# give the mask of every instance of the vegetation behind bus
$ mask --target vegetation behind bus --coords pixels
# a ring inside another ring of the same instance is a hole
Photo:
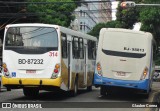
[[[38,22],[43,23],[55,24],[68,27],[70,24],[72,19],[73,21],[75,17],[74,17],[72,13],[75,9],[77,7],[75,3],[70,4],[68,3],[56,3],[54,4],[41,4],[43,5],[37,4],[31,4],[27,5],[27,10],[28,12],[32,12],[37,15]],[[42,0],[42,2],[57,2],[57,0]],[[71,2],[75,0],[73,0],[61,0],[61,2]],[[37,0],[29,0],[29,2],[37,2]]]
[[[159,19],[160,13],[160,7],[150,7],[152,6],[146,7],[148,6],[142,7],[128,8],[124,8],[120,7],[120,4],[119,4],[116,15],[117,19],[115,21],[111,21],[106,23],[97,24],[89,33],[90,34],[93,36],[96,36],[98,39],[99,32],[101,28],[120,28],[132,29],[134,24],[134,23],[139,22],[143,23],[142,24],[141,31],[144,31],[152,33],[156,41],[157,47],[160,46],[160,17]],[[160,4],[160,1],[156,0],[134,0],[134,2],[139,3],[149,3]],[[160,52],[159,50],[156,54],[155,61],[156,65],[160,65]],[[107,26],[109,25],[107,24],[113,24],[111,25]]]

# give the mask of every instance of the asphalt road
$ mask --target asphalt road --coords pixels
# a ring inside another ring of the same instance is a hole
[[[31,109],[34,111],[42,111],[44,110],[49,111],[54,109],[54,111],[56,110],[61,111],[70,111],[74,110],[81,111],[98,111],[96,110],[103,111],[147,111],[150,109],[146,108],[132,108],[132,105],[147,102],[152,102],[155,95],[156,94],[157,94],[160,89],[159,83],[154,83],[153,85],[153,89],[148,99],[143,98],[141,95],[130,92],[127,90],[119,90],[121,91],[115,90],[113,93],[113,94],[103,97],[99,95],[99,88],[97,88],[93,87],[93,91],[89,92],[88,92],[85,90],[80,90],[78,95],[75,97],[70,97],[65,93],[58,93],[54,92],[40,91],[40,93],[38,97],[33,99],[34,98],[28,98],[23,95],[23,91],[21,89],[9,91],[6,91],[4,88],[0,93],[0,102],[4,103],[8,102],[6,103],[12,102],[25,104],[26,103],[30,103],[32,104],[37,103],[41,104],[42,102],[42,106],[48,107],[50,108],[36,109]],[[7,110],[11,111],[16,110],[14,111],[20,110],[18,111],[23,110],[21,109],[0,109],[0,110],[9,111]],[[25,110],[28,111],[28,109],[23,109],[25,111]]]

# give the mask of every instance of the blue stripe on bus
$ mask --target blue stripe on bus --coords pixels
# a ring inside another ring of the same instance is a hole
[[[149,87],[149,84],[148,86],[149,82],[149,79],[141,80],[137,81],[129,80],[121,80],[108,78],[97,75],[99,74],[94,74],[94,85],[100,85],[113,86],[117,86],[121,87],[132,88],[146,90],[148,91]]]

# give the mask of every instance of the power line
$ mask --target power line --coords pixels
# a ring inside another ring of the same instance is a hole
[[[86,3],[93,3],[91,4],[92,6],[94,2],[94,4],[105,3],[107,3],[108,2],[110,3],[115,0],[106,0],[104,1],[81,1],[65,2],[15,2],[9,1],[11,2],[5,1],[0,1],[1,4],[6,4],[7,6],[7,8],[12,7],[22,6],[22,4],[24,8],[25,5],[32,4],[30,5],[34,4],[38,5],[51,4],[68,4],[66,3],[70,4],[73,3],[77,4],[80,3],[78,4],[83,3],[81,4]],[[51,13],[41,12],[31,13],[26,12],[22,13],[18,13],[20,14],[14,13],[0,13],[1,17],[0,15],[0,18],[9,18],[14,19],[12,18],[17,18],[21,19],[23,17],[32,17],[30,18],[26,18],[28,19],[32,19],[34,18],[35,20],[35,16],[51,15],[57,14],[57,12]],[[90,13],[103,12],[111,12],[112,9],[105,9],[101,10],[84,10],[82,11],[89,14],[86,15],[90,16]],[[74,13],[72,12],[63,12],[61,11],[60,13],[69,14],[67,13],[72,14]],[[97,17],[93,17],[97,19],[98,18],[104,18],[104,17],[99,17],[101,16]],[[91,19],[94,14],[92,14],[90,18]],[[111,18],[113,17],[106,17],[105,18]],[[4,7],[3,8],[5,7],[0,5],[0,7]],[[79,12],[81,11],[77,11],[75,12]]]
[[[28,16],[29,15],[34,16],[47,15],[53,15],[59,13],[65,14],[69,14],[78,13],[82,11],[67,12],[68,11],[61,11],[59,12],[54,12],[50,13],[42,12],[37,12],[33,13],[35,12],[20,13],[16,14],[18,13],[0,13],[1,17],[0,15],[1,19],[3,17],[4,18],[5,17],[9,17],[14,18],[18,16]],[[84,10],[81,12],[90,13],[93,11],[95,12],[93,13],[106,12],[112,12],[109,10],[101,10],[95,11],[97,10],[90,10],[92,11],[88,10]]]
[[[59,11],[57,12],[64,13],[68,13],[79,12],[83,11],[81,12],[96,12],[94,13],[99,12],[107,12],[116,11],[116,9],[100,9],[98,10],[83,10],[70,12],[64,11]],[[10,13],[4,12],[6,13],[0,13],[0,15],[4,15],[17,14],[17,13]],[[42,12],[34,12],[39,14],[43,13],[47,14],[51,14],[52,13]],[[26,12],[25,12],[21,13],[18,14],[26,14]],[[35,13],[33,12],[27,12],[28,13]],[[56,12],[51,12],[54,13],[58,13]]]
[[[32,13],[28,12],[30,13],[0,13],[1,17],[0,15],[0,18],[6,18],[4,17],[9,18],[14,18],[28,16],[38,16],[49,15],[53,15],[53,16],[59,12],[56,12],[49,13],[43,12],[38,12],[34,13],[30,12]],[[69,14],[73,14],[75,13],[68,12],[61,12],[63,11],[60,12],[58,13]],[[77,12],[79,13],[80,11],[73,11],[76,13]],[[95,17],[98,18],[102,18],[100,17]],[[110,12],[109,10],[108,12]],[[82,17],[84,17],[83,15]],[[84,12],[85,12],[85,11],[84,10]],[[106,12],[106,11],[105,10],[105,12]],[[87,17],[87,16],[86,15],[86,17]],[[109,17],[108,16],[108,18],[109,18]]]
[[[69,14],[67,13],[72,14],[74,12],[83,12],[92,13],[90,12],[94,13],[92,12],[96,13],[103,12],[107,12],[116,11],[116,9],[102,9],[98,10],[83,10],[70,12],[64,11],[53,12],[49,13],[45,12],[27,12],[17,13],[22,15],[29,14],[55,14],[60,13]],[[1,16],[9,15],[9,16],[18,14],[16,13],[8,13],[4,12],[6,13],[0,13]]]
[[[18,2],[8,1],[10,2],[4,1],[0,1],[0,3],[7,4],[58,4],[71,3],[100,3],[111,2],[115,0],[106,0],[102,1],[80,1],[66,2],[61,2],[63,1],[59,2],[55,1],[57,2]]]

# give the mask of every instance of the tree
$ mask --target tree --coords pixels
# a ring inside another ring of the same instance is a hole
[[[139,10],[138,10],[134,8],[128,8],[122,9],[124,8],[120,7],[120,2],[117,9],[117,11],[116,15],[117,19],[116,21],[112,21],[105,23],[100,23],[95,26],[88,34],[98,37],[100,29],[104,27],[109,28],[125,28],[129,29],[127,28],[131,29],[132,28],[134,23],[137,21],[138,21],[139,14]],[[138,1],[142,1],[140,0],[135,0]]]
[[[0,14],[1,12],[0,19],[0,39],[4,40],[3,39],[4,33],[4,29],[7,24],[18,23],[22,20],[22,16],[19,14],[24,12],[20,11],[24,8],[23,5],[16,5],[8,2],[23,2],[26,0],[17,1],[19,0],[1,0],[0,7]]]
[[[122,8],[120,5],[121,1],[118,5],[117,12],[116,14],[117,20],[119,24],[117,24],[118,26],[117,27],[121,28],[125,28],[129,29],[133,28],[133,24],[138,21],[139,14],[139,10],[135,8]],[[137,0],[134,2],[139,1]]]
[[[100,29],[105,27],[105,23],[100,23],[95,26],[94,27],[88,34],[89,34],[98,38],[100,30]]]
[[[116,22],[118,21],[110,21],[106,23],[100,23],[95,26],[88,34],[89,34],[98,38],[99,37],[99,33],[102,27],[103,28],[115,28],[118,23]]]
[[[159,26],[160,22],[160,17],[159,19],[160,15],[160,7],[144,7],[146,8],[142,8],[140,14],[139,19],[142,23],[142,27],[141,30],[144,31],[151,32],[154,36],[159,47],[160,43],[160,24]],[[151,2],[153,3],[160,3],[160,0],[159,2]],[[148,3],[152,3],[149,1],[146,3],[150,2]]]
[[[68,27],[70,24],[71,20],[75,19],[74,18],[74,15],[73,17],[72,13],[76,7],[76,4],[74,3],[58,3],[52,4],[54,3],[50,4],[33,4],[35,3],[28,5],[27,7],[27,11],[30,12],[37,14],[38,20],[37,22],[53,24],[55,24]],[[39,2],[58,2],[58,0],[39,0]],[[61,0],[61,2],[71,2],[74,0]],[[37,2],[37,0],[28,0],[31,2]]]
[[[154,37],[156,41],[158,48],[160,45],[160,24],[159,26],[160,22],[160,7],[156,7],[152,6],[153,7],[149,6],[151,7],[142,7],[139,16],[140,14],[139,19],[141,21],[142,25],[141,30],[144,31],[152,33],[152,34]],[[160,4],[160,1],[156,0],[145,0],[144,4],[145,3]],[[160,65],[160,52],[158,52],[156,58],[155,64],[158,65]]]

